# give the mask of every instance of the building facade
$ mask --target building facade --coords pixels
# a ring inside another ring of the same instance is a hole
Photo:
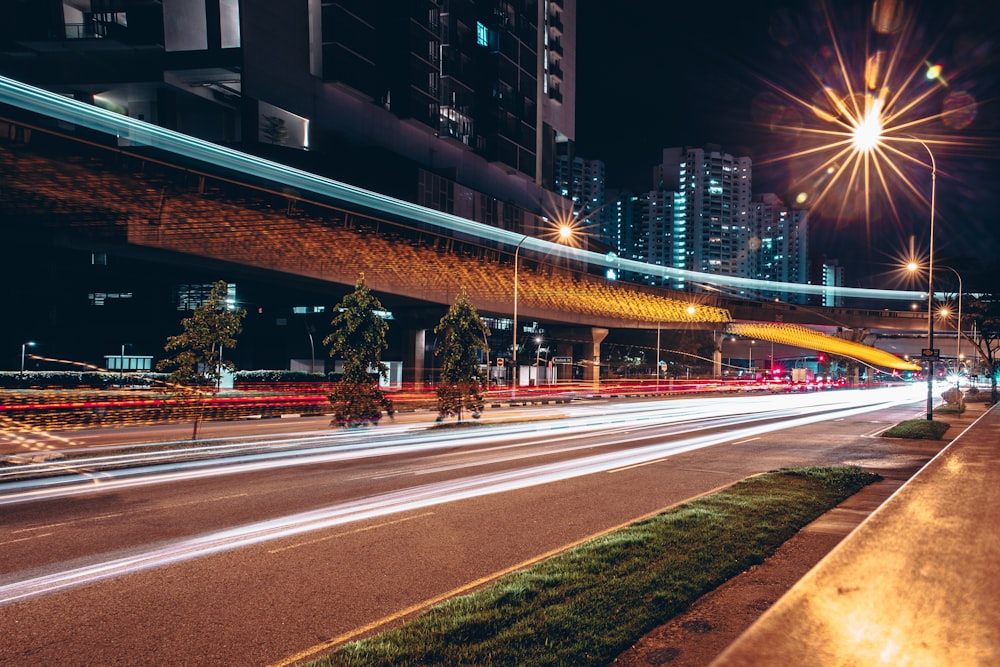
[[[803,284],[809,282],[807,253],[808,247],[808,211],[789,208],[773,192],[753,196],[750,219],[750,235],[748,243],[750,264],[750,277],[762,280]],[[806,303],[804,295],[782,292],[760,294],[761,298],[774,298],[795,303]]]
[[[618,219],[611,244],[618,248],[622,257],[668,268],[745,278],[805,284],[808,280],[808,214],[807,210],[789,208],[774,194],[752,195],[752,164],[750,158],[730,155],[714,145],[701,148],[664,148],[662,162],[653,169],[654,189],[640,195],[614,192],[612,207]],[[699,288],[687,285],[688,281],[664,271],[656,275],[626,276],[633,281],[683,290]],[[752,293],[740,289],[734,296],[801,301],[801,296],[782,292]]]
[[[584,158],[563,154],[556,157],[555,170],[555,189],[557,194],[572,202],[573,213],[580,219],[582,230],[589,237],[606,244],[608,215],[605,211],[606,201],[606,180],[605,163],[600,160],[589,160]]]
[[[562,0],[338,0],[34,0],[2,0],[6,21],[0,29],[0,74],[50,89],[149,122],[275,159],[437,209],[454,203],[459,213],[488,216],[498,204],[465,205],[471,198],[505,203],[510,224],[525,226],[524,211],[533,212],[553,187],[556,147],[575,141],[575,3]]]
[[[752,164],[749,157],[736,157],[723,151],[717,145],[701,148],[677,147],[664,149],[662,162],[654,168],[655,190],[673,193],[670,232],[669,267],[729,276],[748,276],[750,260],[747,247],[749,239],[749,218],[751,198]],[[687,289],[684,279],[673,279],[669,286],[678,289]]]

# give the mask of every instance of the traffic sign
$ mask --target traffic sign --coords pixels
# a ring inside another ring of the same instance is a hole
[[[557,356],[552,358],[552,363],[557,364],[571,364],[573,361],[572,357]]]
[[[504,365],[504,358],[500,357],[498,357],[496,361],[497,367],[503,367]]]
[[[938,359],[940,355],[940,350],[935,348],[923,348],[921,354],[922,358]]]

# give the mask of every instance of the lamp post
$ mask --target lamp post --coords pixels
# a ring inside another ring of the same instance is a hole
[[[936,177],[937,173],[935,156],[926,142],[915,136],[906,134],[901,134],[891,138],[896,139],[901,137],[921,145],[926,151],[930,159],[931,179],[929,237],[928,266],[928,320],[927,333],[928,343],[923,358],[928,361],[926,413],[926,420],[933,420],[933,403],[934,361],[935,357],[933,312],[934,292],[933,287],[934,231],[936,204]],[[871,155],[883,145],[883,128],[882,105],[879,100],[870,105],[866,103],[864,117],[850,118],[848,122],[852,129],[852,142],[854,150],[862,154]]]
[[[535,374],[536,379],[535,383],[538,387],[541,383],[541,376],[540,353],[540,347],[542,340],[541,336],[535,336],[536,347],[536,351]]]
[[[23,377],[25,366],[26,347],[32,347],[36,345],[36,343],[32,341],[27,341],[22,343],[21,348],[21,364],[20,373]]]
[[[524,235],[518,243],[515,249],[514,258],[513,306],[512,335],[512,367],[511,371],[513,375],[511,385],[513,392],[516,388],[517,378],[517,347],[519,278],[519,252],[522,245],[530,236]],[[568,224],[560,225],[558,232],[560,240],[567,240],[572,236],[573,230]]]
[[[961,354],[962,318],[962,296],[963,292],[962,279],[958,271],[949,266],[943,266],[954,273],[958,281],[958,286],[956,326],[956,342],[955,363],[956,389],[960,391],[959,378],[959,361]]]
[[[928,258],[928,317],[927,334],[928,346],[924,356],[928,363],[926,410],[926,420],[933,420],[933,394],[935,353],[934,348],[934,315],[933,311],[934,297],[933,285],[934,255],[934,233],[936,202],[936,163],[934,155],[929,146],[922,140],[911,135],[903,135],[923,146],[929,156],[931,169],[931,185]]]
[[[517,376],[517,333],[519,281],[519,251],[522,245],[530,236],[524,235],[516,246],[514,256],[513,308],[512,333],[512,362],[511,366],[512,380],[511,384],[512,390],[516,388]]]

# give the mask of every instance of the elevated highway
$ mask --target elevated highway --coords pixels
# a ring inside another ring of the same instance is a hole
[[[601,277],[606,259],[597,253],[561,246],[521,233],[490,227],[348,186],[33,89],[0,77],[0,103],[12,105],[3,124],[9,137],[49,134],[49,141],[16,141],[0,148],[0,167],[14,177],[5,178],[4,217],[9,220],[37,220],[137,251],[231,263],[341,285],[353,285],[361,275],[374,291],[445,307],[464,292],[483,314],[508,318],[513,304],[515,267],[518,273],[519,319],[590,330],[595,359],[599,359],[599,344],[608,329],[697,328],[724,331],[733,322],[765,322],[775,326],[759,330],[765,337],[782,325],[803,325],[824,333],[882,330],[919,332],[927,320],[909,311],[856,308],[829,308],[726,298],[609,281]],[[35,144],[53,147],[51,121],[76,124],[112,137],[85,145],[58,140],[59,148],[48,155]],[[919,293],[840,288],[845,298],[917,300]],[[879,366],[906,368],[911,365],[862,345],[847,354]],[[742,280],[742,287],[822,294],[826,288]],[[616,259],[617,265],[688,278],[691,273]],[[844,345],[810,336],[804,347],[845,354]],[[694,274],[701,280],[732,286],[732,278]],[[770,340],[789,341],[788,329]],[[864,336],[848,333],[855,343]]]

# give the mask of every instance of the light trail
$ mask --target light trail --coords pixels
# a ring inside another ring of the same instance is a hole
[[[181,157],[186,161],[196,160],[214,169],[229,170],[392,216],[414,221],[454,234],[463,234],[543,253],[558,251],[575,260],[604,269],[608,265],[605,254],[562,245],[476,222],[362,189],[234,150],[58,95],[0,75],[0,102],[35,113],[111,135],[136,145],[153,147]],[[634,272],[760,291],[823,295],[833,292],[839,297],[912,301],[920,298],[920,292],[797,284],[701,273],[619,258],[614,261],[621,269]]]
[[[343,432],[272,439],[262,435],[259,442],[271,441],[272,450],[217,458],[163,462],[171,457],[171,451],[77,459],[60,475],[0,483],[0,505],[73,497],[164,483],[254,472],[265,470],[401,455],[426,454],[459,447],[506,444],[512,435],[523,434],[524,424],[492,425],[488,430],[464,431],[416,430],[411,425],[380,432],[375,440],[366,432]],[[647,423],[661,429],[668,423],[679,425],[710,418],[715,428],[748,421],[788,416],[790,410],[827,409],[840,405],[854,405],[852,396],[868,396],[873,390],[837,391],[833,394],[800,394],[779,398],[768,395],[740,397],[737,401],[715,398],[660,402],[576,407],[581,416],[533,424],[534,435],[558,431],[563,441],[585,434],[603,434],[614,438],[622,433],[622,425],[632,432]],[[241,446],[212,444],[172,452],[173,458],[229,454]],[[578,447],[571,446],[537,452],[535,456],[575,451]],[[726,401],[727,416],[719,416],[721,401]],[[107,465],[127,467],[97,470]],[[46,470],[60,470],[59,465],[50,465]],[[517,457],[502,459],[508,462]]]
[[[426,509],[434,506],[492,494],[504,493],[651,462],[673,455],[722,443],[744,441],[765,433],[830,420],[829,410],[814,401],[803,400],[800,405],[794,405],[787,414],[802,413],[780,422],[757,423],[719,433],[705,434],[640,446],[624,451],[605,452],[575,459],[547,463],[513,470],[474,475],[400,489],[304,512],[253,523],[161,545],[154,548],[105,561],[0,585],[0,604],[6,604],[32,597],[197,558],[357,522]],[[836,414],[842,417],[914,402],[916,392],[895,390],[867,390],[851,398],[834,401]],[[772,403],[787,403],[790,397],[772,397]]]

